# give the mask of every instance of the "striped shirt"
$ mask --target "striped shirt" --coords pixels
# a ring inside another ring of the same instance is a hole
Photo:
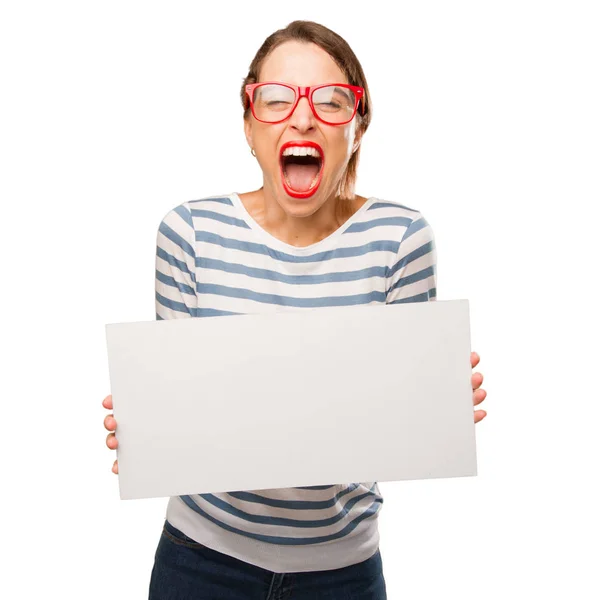
[[[306,247],[294,247],[270,235],[250,216],[236,193],[185,202],[169,211],[162,220],[157,233],[155,319],[203,317],[344,306],[428,301],[436,299],[436,251],[432,229],[418,210],[393,202],[371,198],[340,228],[321,241]],[[276,573],[336,569],[368,559],[379,547],[377,517],[383,501],[376,481],[335,485],[242,491],[170,497],[165,518],[189,537],[210,548]],[[355,435],[353,443],[360,443],[360,435]]]

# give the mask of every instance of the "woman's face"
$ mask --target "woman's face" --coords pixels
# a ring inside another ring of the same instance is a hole
[[[307,98],[302,98],[291,116],[281,123],[271,124],[258,121],[250,114],[243,125],[249,146],[255,149],[256,157],[263,172],[264,192],[276,200],[283,210],[291,216],[301,217],[313,214],[324,205],[327,200],[334,198],[340,181],[346,169],[349,159],[360,143],[356,135],[356,115],[350,123],[343,125],[328,125],[318,120],[312,112]],[[289,41],[277,47],[264,62],[259,77],[259,82],[279,82],[305,86],[333,83],[349,83],[342,71],[325,51],[315,44]],[[320,179],[314,187],[308,188],[318,170],[315,166],[312,170],[296,165],[290,165],[289,169],[282,168],[281,156],[284,143],[313,141],[322,148],[322,165]]]

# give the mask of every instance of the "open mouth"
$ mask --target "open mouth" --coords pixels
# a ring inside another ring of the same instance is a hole
[[[310,143],[301,145],[284,145],[280,158],[281,173],[284,187],[290,196],[298,198],[305,198],[314,194],[318,188],[322,177],[324,163],[323,152],[317,144]]]

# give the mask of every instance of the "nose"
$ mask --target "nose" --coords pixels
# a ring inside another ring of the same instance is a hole
[[[308,99],[305,97],[301,97],[295,109],[290,118],[290,126],[302,133],[309,131],[315,127],[315,118],[310,106]]]

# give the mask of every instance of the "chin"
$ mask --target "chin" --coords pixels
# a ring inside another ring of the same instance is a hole
[[[308,217],[315,213],[324,203],[320,198],[319,195],[313,195],[307,198],[297,198],[289,196],[288,194],[284,192],[280,201],[280,205],[287,214],[294,217]]]

